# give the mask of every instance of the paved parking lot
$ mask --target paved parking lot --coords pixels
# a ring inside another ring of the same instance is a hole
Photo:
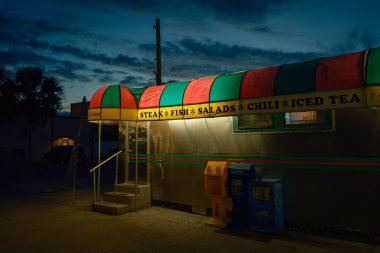
[[[91,178],[84,176],[79,183],[75,202],[72,201],[72,195],[70,190],[61,179],[64,174],[60,172],[26,172],[25,176],[18,174],[1,173],[0,210],[0,252],[55,252],[159,252],[261,252],[320,252],[380,252],[380,246],[366,244],[306,235],[287,231],[280,236],[276,237],[249,232],[235,233],[203,225],[208,217],[157,207],[153,207],[119,216],[113,216],[97,213],[91,211],[92,194],[89,182]]]

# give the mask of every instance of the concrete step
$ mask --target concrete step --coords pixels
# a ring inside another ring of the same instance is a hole
[[[118,184],[114,185],[114,191],[117,192],[122,192],[135,194],[135,184],[127,183],[121,183],[123,184]],[[151,193],[151,189],[150,185],[137,184],[137,194],[145,195],[149,195],[149,197]]]
[[[93,212],[94,211],[115,215],[118,215],[134,210],[134,209],[133,205],[131,205],[116,203],[104,201],[101,201],[93,203],[92,208]]]
[[[123,192],[119,192],[113,191],[112,192],[108,192],[104,193],[103,199],[108,202],[112,202],[117,203],[134,205],[135,198],[135,194]]]

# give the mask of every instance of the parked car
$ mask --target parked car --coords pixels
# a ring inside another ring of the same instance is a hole
[[[70,160],[71,153],[73,148],[73,146],[56,146],[45,154],[44,157],[44,161],[50,164],[52,164],[62,166],[67,166]],[[83,146],[78,146],[78,152],[77,161],[80,166],[84,166],[86,162],[86,158]]]

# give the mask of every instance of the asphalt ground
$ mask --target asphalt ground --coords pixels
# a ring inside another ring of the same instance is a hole
[[[20,252],[24,253],[41,252],[57,253],[62,252],[94,253],[107,252],[221,252],[258,252],[262,253],[269,252],[291,253],[298,252],[345,252],[380,252],[380,246],[308,235],[287,231],[278,236],[265,235],[247,231],[237,232],[215,228],[203,225],[209,217],[158,207],[153,207],[118,216],[107,215],[91,211],[92,196],[91,179],[86,167],[79,172],[75,201],[73,201],[71,188],[66,179],[66,173],[64,168],[46,168],[40,169],[11,171],[0,171],[0,253]],[[104,180],[112,180],[105,173]]]

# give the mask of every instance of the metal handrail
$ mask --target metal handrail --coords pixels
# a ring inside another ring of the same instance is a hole
[[[102,165],[106,163],[113,158],[123,152],[121,149],[120,151],[119,151],[102,162],[90,170],[89,172],[92,173],[97,169],[102,166]]]
[[[96,183],[96,173],[95,173],[98,168],[99,170],[101,166],[108,162],[115,157],[116,157],[116,167],[115,180],[115,184],[117,183],[118,179],[118,158],[119,154],[123,152],[123,150],[120,150],[102,162],[97,165],[88,172],[93,173],[93,203],[94,203],[96,199],[98,201],[99,199],[100,185],[100,169],[98,172],[98,186]],[[99,194],[96,194],[97,193]]]

